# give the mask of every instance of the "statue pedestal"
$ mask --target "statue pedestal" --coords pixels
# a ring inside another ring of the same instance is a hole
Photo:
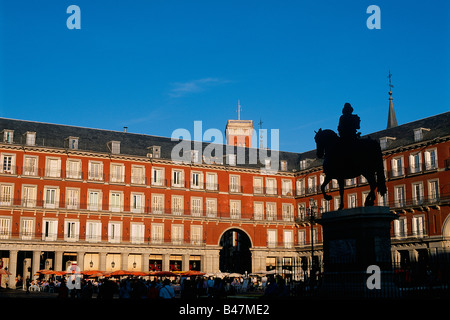
[[[391,250],[391,240],[390,236],[391,222],[398,217],[389,211],[388,207],[362,207],[324,213],[317,222],[322,225],[323,233],[323,253],[324,271],[322,279],[321,293],[334,297],[388,297],[399,296],[393,281]]]

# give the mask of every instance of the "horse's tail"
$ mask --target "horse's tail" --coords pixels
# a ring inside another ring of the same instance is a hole
[[[383,159],[380,145],[377,140],[376,142],[375,140],[376,150],[376,156],[377,162],[376,166],[377,186],[378,192],[379,192],[382,197],[386,194],[387,190],[385,182],[386,182],[385,176],[384,169]]]

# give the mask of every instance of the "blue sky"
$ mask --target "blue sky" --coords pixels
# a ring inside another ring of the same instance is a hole
[[[262,120],[264,129],[280,129],[280,150],[298,152],[314,149],[314,130],[329,128],[335,130],[344,102],[350,102],[361,119],[361,132],[365,134],[386,128],[388,107],[388,70],[392,73],[394,105],[399,124],[449,111],[450,101],[450,2],[445,0],[427,1],[272,1],[170,0],[122,1],[70,0],[72,1],[0,1],[0,117],[12,118],[115,130],[128,126],[128,131],[169,137],[176,128],[184,128],[193,132],[194,121],[203,120],[203,129],[214,128],[224,130],[227,119],[237,119],[237,104],[239,99],[242,107],[241,119]],[[69,30],[66,25],[68,5],[79,5],[81,12],[81,30]],[[367,29],[366,22],[370,15],[365,12],[372,3],[381,9],[381,29]]]

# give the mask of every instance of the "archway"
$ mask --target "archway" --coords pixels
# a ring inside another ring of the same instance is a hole
[[[224,232],[220,240],[220,246],[222,246],[220,253],[219,267],[222,272],[235,272],[243,274],[247,271],[249,274],[252,270],[252,261],[250,249],[251,247],[251,241],[247,234],[243,231],[238,229],[230,229]]]

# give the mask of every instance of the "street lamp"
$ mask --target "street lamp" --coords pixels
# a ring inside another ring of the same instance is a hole
[[[301,214],[300,220],[305,222],[309,222],[310,226],[311,249],[311,265],[310,278],[312,278],[315,269],[314,256],[314,231],[313,226],[315,223],[316,216],[317,212],[317,207],[316,203],[312,197],[309,200],[309,206],[308,208],[302,207],[301,210],[300,214]]]

